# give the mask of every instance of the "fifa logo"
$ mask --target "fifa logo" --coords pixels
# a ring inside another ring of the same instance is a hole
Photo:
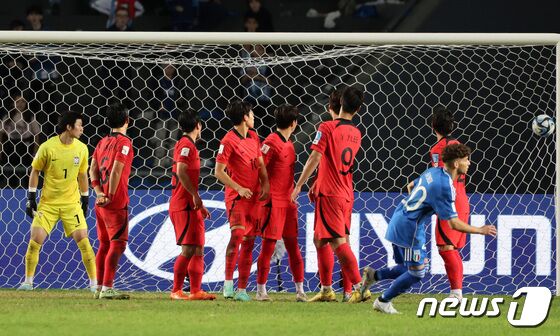
[[[517,290],[512,297],[513,301],[510,303],[507,315],[508,322],[515,327],[535,327],[543,323],[547,319],[551,305],[552,297],[551,291],[545,287],[524,287]],[[425,310],[430,305],[428,313],[428,317],[435,317],[436,313],[443,317],[457,317],[457,307],[459,315],[463,317],[495,317],[500,316],[501,312],[500,306],[504,304],[504,298],[482,298],[479,306],[477,298],[469,299],[465,298],[460,302],[455,298],[446,298],[439,303],[439,309],[437,299],[433,298],[425,298],[420,301],[417,312],[417,317],[424,317]],[[525,301],[521,309],[518,301],[525,295]]]

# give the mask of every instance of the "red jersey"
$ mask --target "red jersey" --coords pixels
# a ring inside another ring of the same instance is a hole
[[[221,141],[221,142],[215,162],[226,164],[227,172],[231,179],[241,186],[251,190],[253,194],[251,201],[257,201],[260,188],[259,179],[259,159],[262,155],[260,149],[260,140],[255,130],[249,130],[246,137],[243,137],[235,128],[227,133]],[[232,201],[239,196],[236,191],[226,186],[225,191],[225,201]]]
[[[270,134],[264,141],[261,149],[266,167],[270,185],[270,192],[273,206],[284,207],[289,206],[291,202],[290,198],[294,187],[294,165],[296,156],[293,144],[291,140],[285,139],[281,133],[277,132]]]
[[[312,144],[311,149],[321,153],[322,157],[319,166],[316,183],[316,191],[319,196],[327,196],[342,197],[348,200],[354,200],[353,189],[353,173],[355,157],[360,148],[361,142],[361,132],[350,120],[340,119],[332,121],[323,122],[320,126],[316,136]]]
[[[115,160],[124,164],[122,173],[112,200],[105,208],[108,209],[125,209],[128,205],[129,201],[128,188],[128,183],[131,170],[132,161],[134,154],[131,139],[120,133],[113,133],[101,139],[97,145],[93,155],[99,167],[100,185],[104,193],[107,195],[109,194],[109,179]]]
[[[189,136],[185,135],[176,143],[174,150],[172,170],[172,195],[170,200],[169,211],[180,211],[191,210],[194,208],[193,197],[184,187],[179,180],[177,173],[177,165],[179,162],[187,165],[187,174],[195,189],[198,190],[200,171],[200,159],[198,151],[193,140]]]
[[[453,144],[459,144],[459,141],[448,137],[444,137],[433,146],[430,151],[431,163],[433,167],[444,167],[444,163],[441,158],[441,154],[445,146]],[[458,176],[458,180],[454,181],[454,186],[456,190],[457,195],[466,195],[466,189],[465,184],[466,180],[466,176],[463,174]]]

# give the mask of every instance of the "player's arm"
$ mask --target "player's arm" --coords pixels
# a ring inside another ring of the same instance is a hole
[[[270,191],[270,188],[268,176],[265,163],[264,164],[263,156],[259,157],[259,165],[260,163],[259,172],[259,179],[261,187],[261,193],[259,199],[260,201],[267,199]]]
[[[187,172],[188,164],[181,162],[177,162],[177,175],[179,180],[181,184],[193,197],[194,205],[194,209],[196,210],[203,207],[202,201],[199,195],[198,191],[194,186]]]
[[[467,224],[461,220],[457,216],[448,220],[448,222],[452,229],[462,232],[472,234],[476,234],[496,236],[496,229],[494,225],[487,225],[480,227],[475,227]]]
[[[298,180],[292,193],[291,198],[292,202],[294,202],[301,191],[302,186],[305,184],[308,179],[317,168],[322,158],[322,154],[316,150],[312,150],[312,151],[308,159]]]
[[[227,174],[226,169],[226,165],[217,161],[215,171],[215,176],[220,182],[236,191],[241,197],[248,198],[252,198],[252,192],[248,189],[241,186],[231,179],[231,177]]]
[[[77,178],[78,183],[81,196],[81,201],[82,209],[84,213],[84,217],[87,217],[87,213],[89,202],[89,189],[88,176],[86,172],[86,171],[82,172],[79,172]]]

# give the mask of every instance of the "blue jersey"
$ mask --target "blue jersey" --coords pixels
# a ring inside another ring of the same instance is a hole
[[[435,212],[441,220],[448,220],[458,216],[455,207],[455,191],[451,177],[443,168],[430,168],[414,181],[414,187],[409,196],[400,203],[396,209],[390,221],[386,235],[386,239],[396,245],[407,248],[420,248],[424,247],[426,240],[425,230],[427,225],[431,222],[431,217]]]

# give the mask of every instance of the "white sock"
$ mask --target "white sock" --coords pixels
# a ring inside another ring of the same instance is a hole
[[[244,289],[241,288],[239,288],[238,287],[237,292],[242,293],[246,293],[246,289],[242,288]]]
[[[91,287],[97,287],[97,279],[91,279],[89,280],[90,286]]]
[[[296,282],[295,284],[296,292],[301,293],[303,293],[304,292],[303,287],[303,282]]]
[[[332,290],[332,286],[323,286],[322,284],[321,289],[323,291],[325,291]]]
[[[112,287],[102,286],[102,287],[101,291],[105,291],[109,289],[112,289]]]
[[[453,294],[457,296],[462,297],[462,289],[452,289],[450,292],[450,294],[454,295]]]
[[[233,280],[225,280],[224,283],[224,287],[229,286],[233,287]]]
[[[267,284],[257,284],[257,291],[258,293],[266,295],[267,294],[266,285]]]
[[[25,279],[24,283],[31,284],[32,286],[33,282],[33,278],[35,277],[31,276],[29,277],[25,277]]]

